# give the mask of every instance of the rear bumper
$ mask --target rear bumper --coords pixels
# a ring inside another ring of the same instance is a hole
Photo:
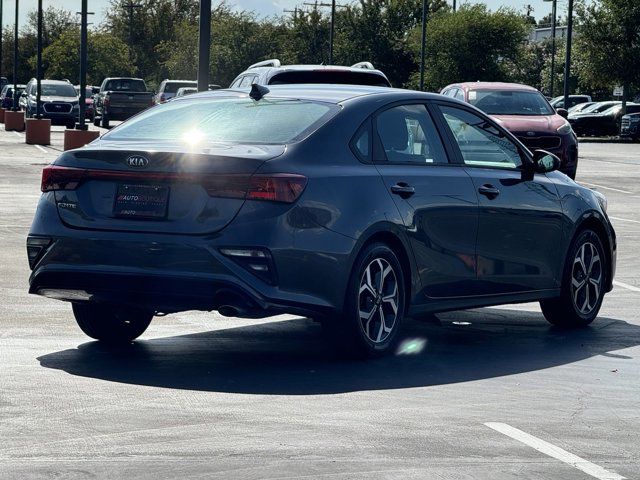
[[[142,108],[113,107],[109,107],[106,111],[106,116],[110,119],[108,120],[122,121],[126,120],[146,109]]]

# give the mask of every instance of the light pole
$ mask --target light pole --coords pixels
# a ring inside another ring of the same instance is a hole
[[[421,51],[420,74],[420,91],[424,91],[425,57],[426,31],[427,12],[428,6],[428,0],[423,0],[422,7],[422,15],[421,22],[422,20],[421,31]]]
[[[87,56],[87,32],[88,0],[82,0],[81,9],[81,22],[80,55],[80,79],[79,114],[79,121],[75,128],[78,130],[87,130],[87,126],[85,123],[86,95]]]
[[[568,0],[567,36],[566,45],[566,50],[564,74],[564,108],[567,109],[569,108],[569,84],[571,60],[572,27],[573,23],[573,17],[572,19],[573,9],[573,0]]]
[[[211,33],[211,0],[200,0],[199,42],[199,59],[198,68],[197,87],[199,92],[208,91],[209,77]]]
[[[18,82],[18,37],[19,15],[19,0],[15,0],[15,19],[14,42],[14,50],[13,73],[13,81],[14,85],[13,96],[12,111],[16,112],[19,111],[17,88]]]
[[[555,55],[556,47],[555,49],[556,29],[556,22],[557,0],[543,0],[546,2],[552,1],[552,12],[551,35],[552,39],[551,52],[551,72],[550,77],[549,96],[553,98],[554,90],[554,84],[555,62]]]
[[[36,118],[41,120],[41,91],[42,69],[42,45],[43,21],[42,0],[38,0],[37,23],[37,55],[36,78],[37,85],[36,94]]]
[[[3,50],[2,46],[3,28],[3,0],[0,0],[0,77],[2,77],[2,71],[3,53],[2,55]]]

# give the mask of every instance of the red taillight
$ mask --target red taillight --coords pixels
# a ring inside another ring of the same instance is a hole
[[[164,93],[160,95],[160,103],[164,103],[166,100],[165,94]]]
[[[82,181],[89,180],[122,181],[170,183],[188,183],[201,184],[210,196],[215,197],[261,200],[289,203],[296,201],[303,192],[308,179],[302,175],[290,174],[256,175],[216,174],[177,172],[141,172],[102,170],[92,170],[52,165],[43,168],[41,187],[42,192],[58,190],[74,190]]]
[[[70,167],[66,167],[53,165],[49,165],[42,170],[41,191],[46,192],[56,190],[72,190],[76,188],[84,177],[87,170]]]
[[[106,107],[110,106],[110,98],[107,96],[106,95],[103,99],[103,106]]]
[[[291,203],[297,200],[304,190],[307,182],[307,178],[301,175],[291,174],[275,174],[271,175],[254,175],[251,179],[246,198],[252,200],[266,200],[280,202]]]

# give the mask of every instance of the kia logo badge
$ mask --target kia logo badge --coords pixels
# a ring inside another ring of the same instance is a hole
[[[533,131],[528,131],[527,134],[529,136],[534,136],[537,134]]]
[[[149,161],[146,157],[138,155],[131,155],[133,156],[129,156],[126,160],[127,165],[131,167],[145,167],[149,165]]]

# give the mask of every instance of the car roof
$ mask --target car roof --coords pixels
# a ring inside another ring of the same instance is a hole
[[[197,83],[197,80],[183,80],[165,79],[164,82],[167,83]]]
[[[268,85],[271,97],[281,97],[335,103],[341,103],[351,99],[368,95],[378,95],[395,96],[399,98],[440,99],[447,98],[438,94],[428,93],[412,90],[373,86],[342,84],[284,84],[280,85]],[[189,99],[226,96],[243,96],[250,92],[250,88],[234,88],[232,89],[224,89],[202,92],[188,96]]]
[[[497,82],[479,82],[464,82],[450,85],[447,87],[458,87],[468,91],[469,90],[492,90],[501,91],[505,90],[520,91],[524,90],[527,91],[538,91],[533,87],[527,85],[515,83]]]
[[[54,84],[68,85],[73,86],[72,84],[67,81],[63,80],[58,80],[45,79],[41,80],[41,83]]]

